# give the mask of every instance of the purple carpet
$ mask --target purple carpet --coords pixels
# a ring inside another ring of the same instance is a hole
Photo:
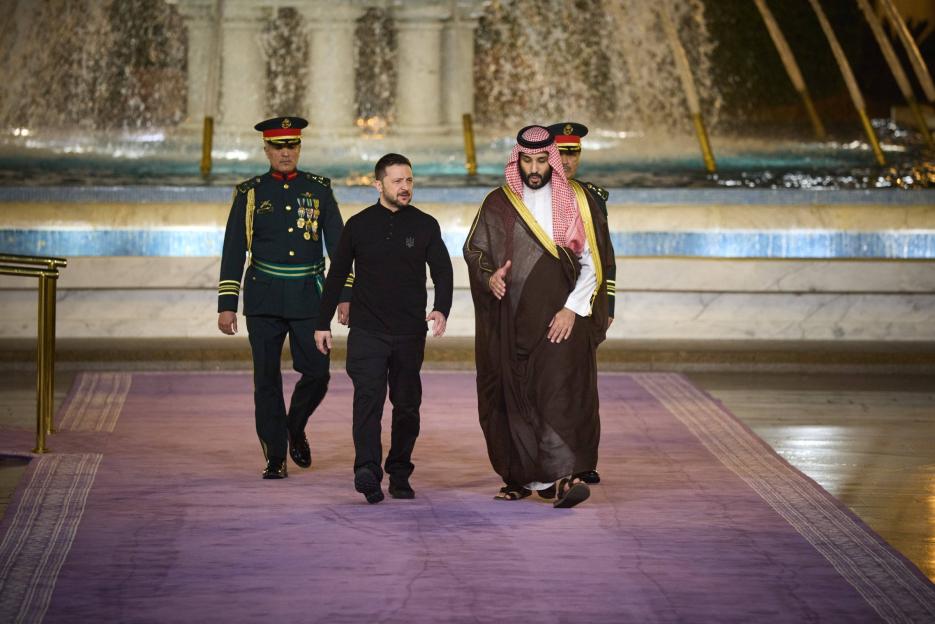
[[[426,372],[422,432],[414,454],[416,499],[369,505],[352,489],[351,386],[344,373],[335,373],[326,399],[309,424],[314,466],[306,471],[292,465],[285,481],[261,481],[262,456],[252,423],[252,380],[247,373],[91,373],[80,375],[58,417],[59,432],[49,440],[53,453],[32,460],[0,527],[0,621],[5,622],[536,622],[935,622],[935,585],[817,485],[791,467],[717,403],[679,376],[667,374],[602,374],[601,484],[592,487],[592,498],[574,510],[558,510],[535,496],[515,503],[491,500],[501,483],[489,466],[477,418],[473,373]],[[3,449],[30,447],[30,431],[4,431]]]

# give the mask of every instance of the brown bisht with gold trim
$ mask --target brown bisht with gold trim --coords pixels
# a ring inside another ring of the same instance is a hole
[[[507,485],[519,486],[532,482],[546,483],[596,468],[600,431],[596,360],[596,348],[606,337],[607,317],[606,273],[615,264],[606,218],[591,196],[579,184],[572,182],[597,274],[597,287],[592,297],[591,316],[577,316],[569,339],[553,344],[546,338],[552,317],[563,308],[580,272],[580,263],[572,250],[555,244],[508,185],[494,190],[483,202],[462,250],[468,267],[476,320],[475,345],[479,417],[493,467]],[[499,300],[489,291],[488,278],[509,259],[506,296]]]

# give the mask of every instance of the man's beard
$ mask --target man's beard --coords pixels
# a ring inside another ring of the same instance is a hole
[[[412,195],[410,193],[403,202],[399,198],[399,193],[395,196],[386,196],[387,201],[393,206],[399,209],[402,209],[407,207],[411,201]]]
[[[517,165],[523,184],[533,190],[541,188],[550,182],[552,175],[552,171],[551,166],[545,175],[541,176],[536,175],[537,182],[530,182],[530,176],[526,175],[519,163]]]

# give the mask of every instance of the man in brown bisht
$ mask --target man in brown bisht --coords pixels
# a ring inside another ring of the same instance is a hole
[[[536,491],[544,498],[554,498],[555,507],[571,507],[587,499],[590,491],[577,475],[596,469],[600,430],[597,386],[596,349],[607,333],[607,275],[614,262],[606,218],[593,197],[578,183],[566,179],[552,133],[543,126],[529,126],[520,131],[505,172],[507,184],[491,192],[483,202],[464,245],[463,255],[468,265],[476,321],[475,346],[479,416],[492,466],[505,483],[495,498],[516,501]]]

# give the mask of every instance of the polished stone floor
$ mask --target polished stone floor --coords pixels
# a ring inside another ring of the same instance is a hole
[[[857,513],[873,529],[935,581],[935,375],[805,374],[711,372],[687,374],[691,381],[714,396],[792,464]],[[35,417],[35,383],[33,373],[9,370],[0,373],[0,427],[33,427]],[[0,457],[0,515],[4,512],[26,464],[21,460]],[[76,373],[67,369],[57,374],[56,401],[60,405]],[[54,435],[48,444],[54,452]],[[12,449],[26,453],[31,449]]]

